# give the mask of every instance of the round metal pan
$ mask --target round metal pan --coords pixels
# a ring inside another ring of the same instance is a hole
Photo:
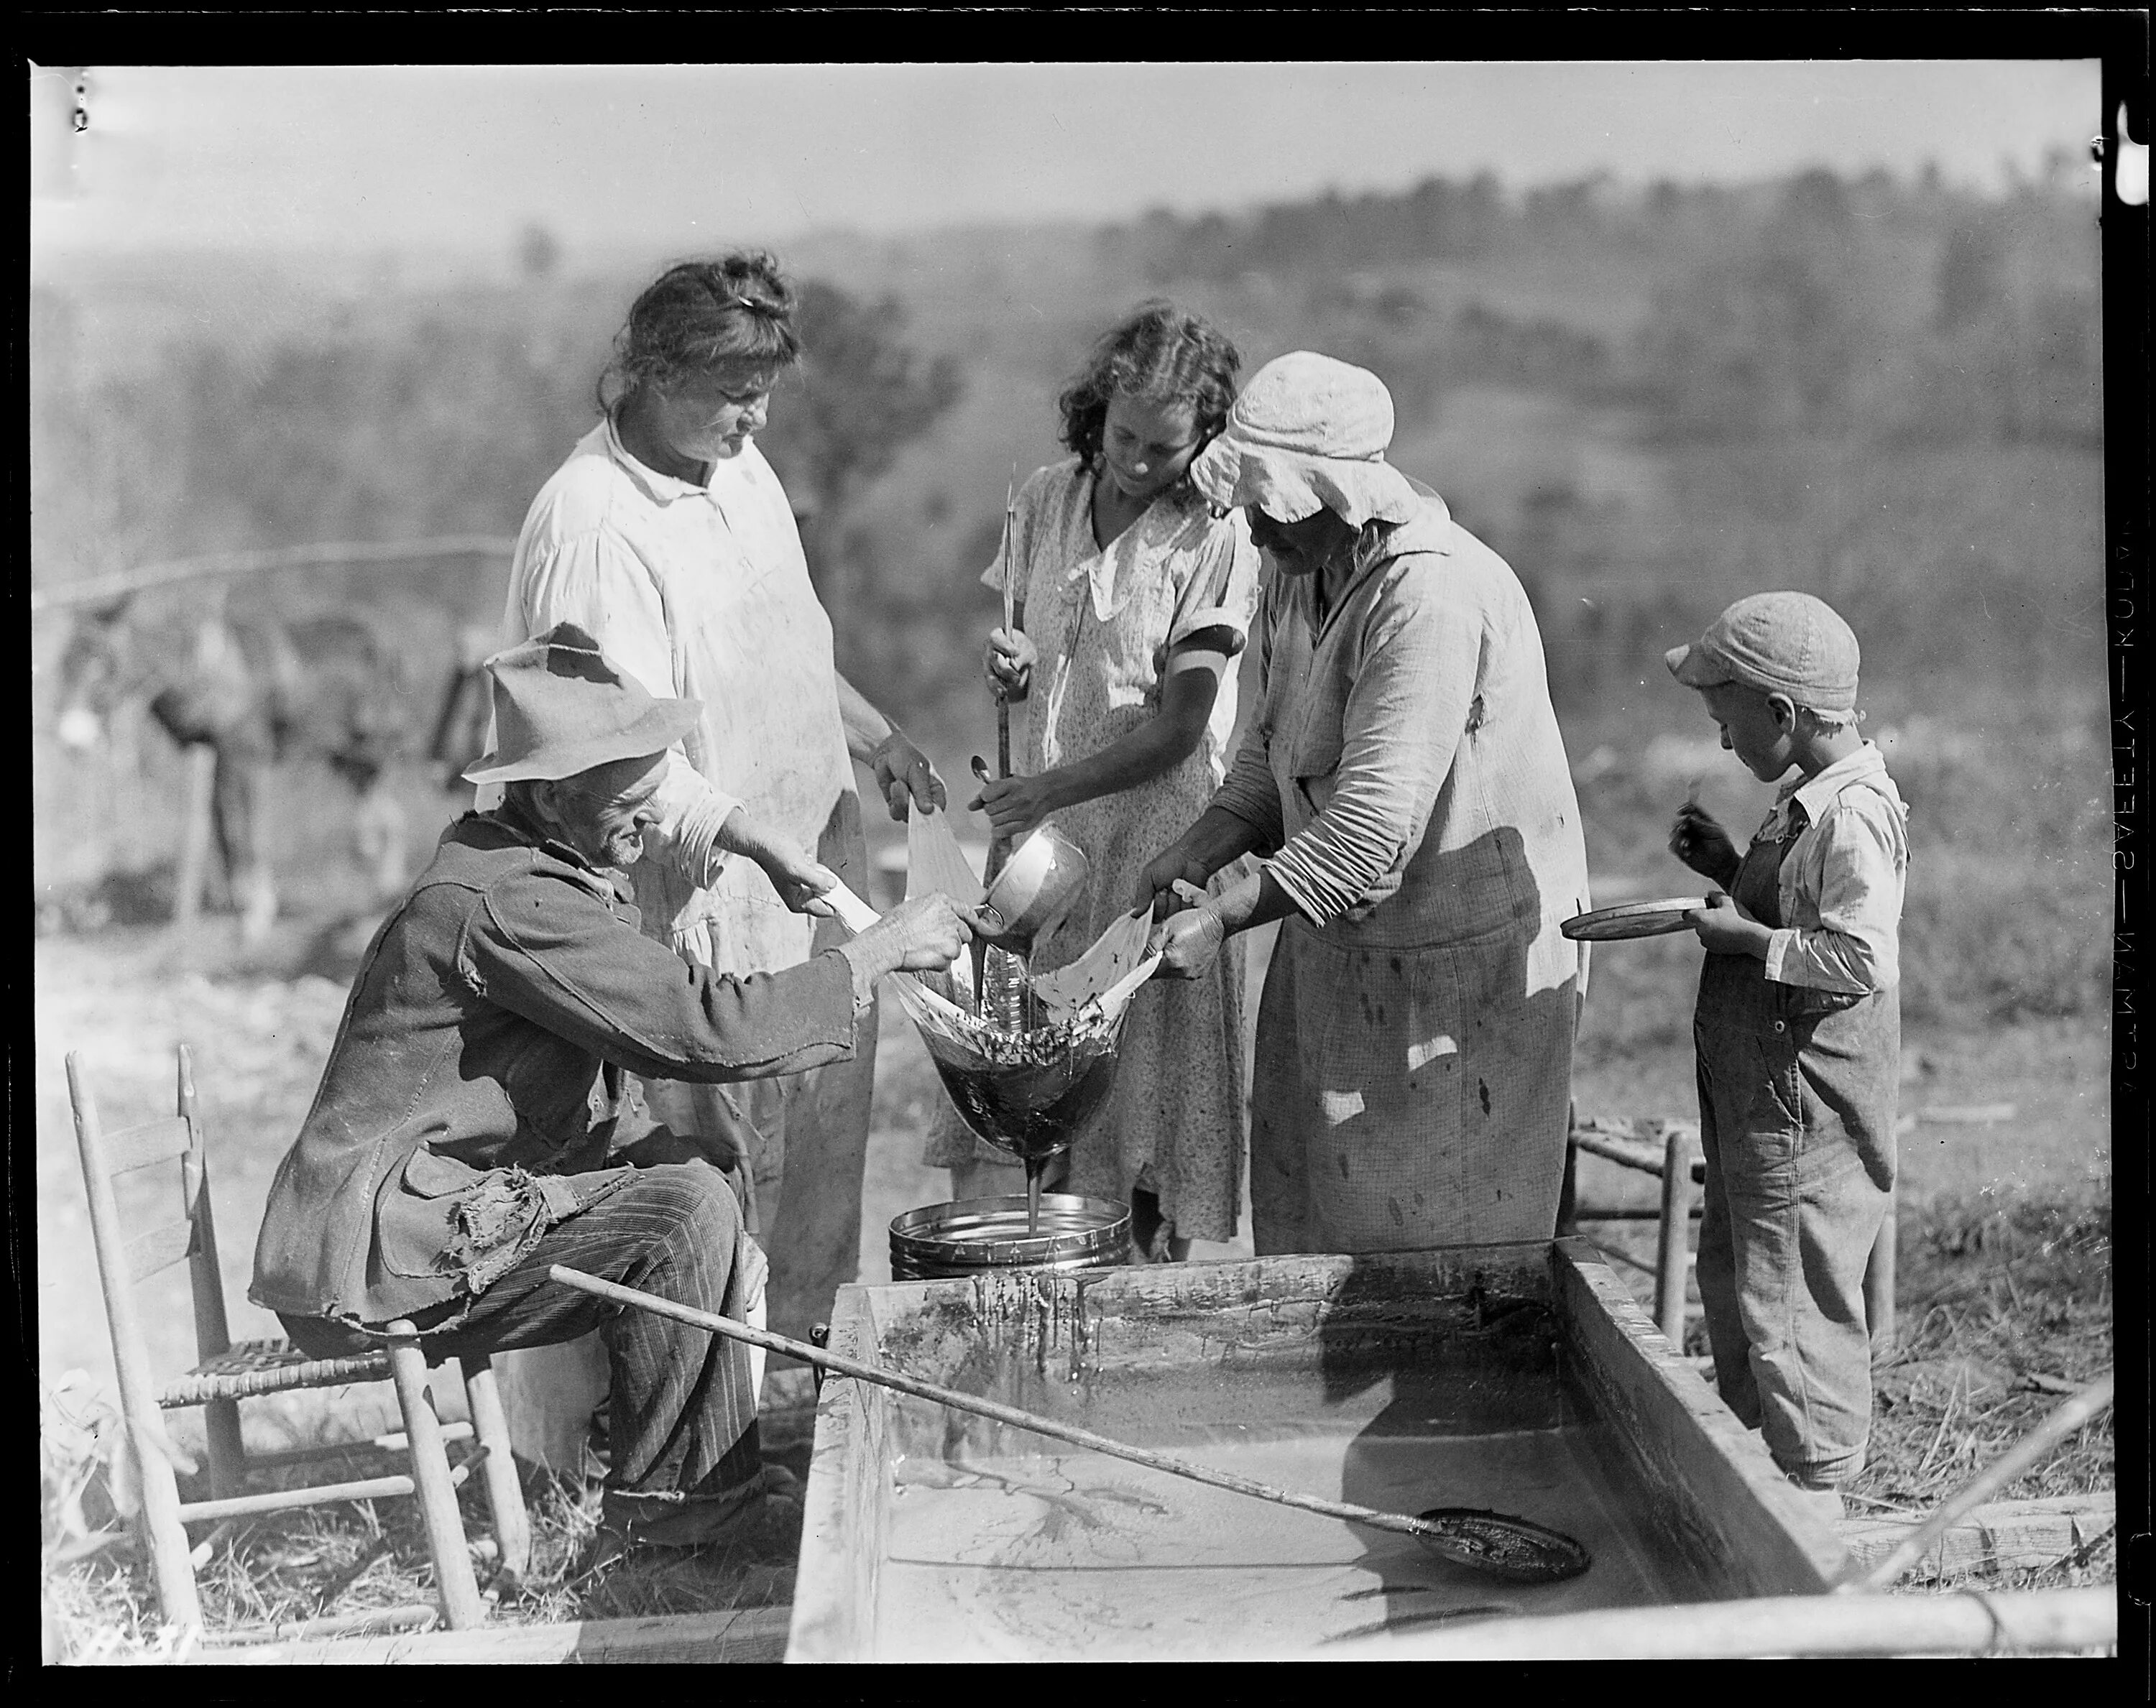
[[[1671,933],[1687,929],[1685,914],[1707,907],[1707,898],[1694,896],[1624,904],[1595,910],[1573,917],[1561,924],[1562,934],[1568,939],[1599,941],[1630,939]]]

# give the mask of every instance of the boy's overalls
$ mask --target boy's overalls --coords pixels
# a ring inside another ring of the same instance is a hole
[[[1768,981],[1763,962],[1745,955],[1706,956],[1694,1020],[1706,1188],[1697,1272],[1721,1397],[1748,1426],[1759,1428],[1779,1467],[1804,1486],[1823,1488],[1845,1483],[1861,1469],[1871,1411],[1870,1343],[1861,1283],[1893,1181],[1899,1041],[1898,987],[1854,996]],[[1769,929],[1781,928],[1779,869],[1804,828],[1802,808],[1792,800],[1781,840],[1756,836],[1730,889],[1735,900]]]

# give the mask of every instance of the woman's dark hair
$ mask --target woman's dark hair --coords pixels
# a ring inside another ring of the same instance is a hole
[[[1221,431],[1235,396],[1240,356],[1232,341],[1204,319],[1162,299],[1146,301],[1096,343],[1084,368],[1070,381],[1058,399],[1064,422],[1062,441],[1091,473],[1100,454],[1107,405],[1119,393],[1154,403],[1186,404],[1192,408],[1201,447]]]
[[[599,406],[607,413],[627,391],[646,382],[667,384],[720,364],[766,369],[783,369],[799,359],[803,345],[793,322],[797,295],[773,257],[762,251],[747,250],[672,264],[638,296],[615,339],[612,356],[597,385]]]

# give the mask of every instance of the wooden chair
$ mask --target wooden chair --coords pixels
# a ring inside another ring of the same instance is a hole
[[[479,1626],[485,1618],[458,1511],[456,1490],[479,1468],[495,1521],[502,1577],[513,1583],[527,1566],[531,1536],[492,1368],[481,1356],[459,1361],[473,1423],[441,1423],[428,1387],[427,1361],[410,1323],[393,1323],[388,1346],[362,1356],[313,1360],[282,1340],[231,1344],[190,1057],[184,1045],[177,1052],[177,1114],[111,1134],[103,1132],[80,1054],[67,1055],[66,1071],[98,1264],[117,1370],[125,1439],[140,1473],[142,1529],[151,1554],[161,1605],[168,1623],[199,1628],[203,1623],[185,1526],[338,1501],[417,1494],[439,1590],[443,1621],[453,1629]],[[404,1431],[370,1444],[408,1450],[411,1473],[258,1494],[241,1492],[248,1469],[326,1459],[367,1444],[346,1443],[247,1455],[241,1443],[239,1400],[305,1388],[383,1381],[393,1385]],[[184,1260],[188,1265],[199,1362],[162,1391],[154,1384],[133,1292],[136,1285]],[[129,1238],[123,1232],[114,1182],[116,1177],[177,1160],[180,1165],[180,1218]],[[203,1407],[213,1499],[182,1501],[174,1472],[196,1469],[166,1434],[160,1410]],[[452,1469],[444,1445],[477,1434],[475,1447]]]

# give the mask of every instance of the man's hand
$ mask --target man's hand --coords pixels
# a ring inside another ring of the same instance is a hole
[[[1156,976],[1187,980],[1202,978],[1216,962],[1225,938],[1225,925],[1219,914],[1209,905],[1185,907],[1155,926],[1148,941],[1147,953],[1158,953],[1163,958]]]
[[[942,971],[949,967],[967,947],[981,926],[976,916],[941,893],[907,899],[840,946],[855,973],[856,1000],[863,1000],[875,980],[891,971]]]
[[[1025,699],[1029,690],[1030,675],[1039,656],[1036,646],[1023,631],[1011,631],[999,627],[990,631],[983,654],[983,669],[989,684],[1004,700],[1014,701]]]
[[[1730,896],[1718,893],[1708,898],[1708,906],[1685,914],[1686,922],[1693,927],[1702,944],[1711,953],[1749,956],[1764,961],[1772,939],[1771,930],[1754,918]]]
[[[1731,839],[1717,821],[1695,803],[1688,800],[1678,810],[1668,842],[1669,850],[1688,868],[1719,884],[1732,880],[1741,858]]]
[[[979,795],[968,804],[968,811],[986,812],[998,839],[1009,844],[1038,826],[1060,805],[1048,774],[993,780],[985,782]]]
[[[926,757],[896,726],[871,753],[869,762],[894,821],[905,822],[910,801],[925,813],[943,808],[948,800],[945,787]]]

